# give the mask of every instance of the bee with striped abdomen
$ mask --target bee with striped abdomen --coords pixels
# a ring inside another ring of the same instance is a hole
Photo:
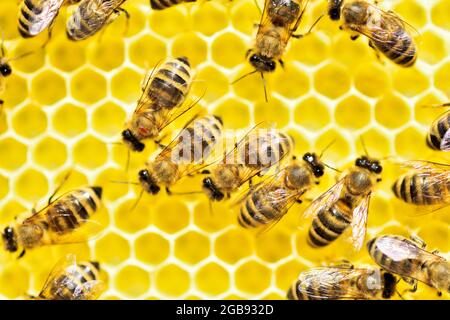
[[[141,140],[150,139],[156,139],[162,130],[187,110],[180,108],[183,104],[188,94],[192,81],[192,73],[188,59],[184,57],[166,59],[162,65],[148,76],[145,84],[142,89],[142,94],[137,104],[137,107],[131,118],[126,125],[126,129],[122,133],[122,138],[125,144],[133,151],[142,151],[145,147]]]
[[[152,9],[155,10],[163,10],[177,5],[182,3],[195,2],[198,0],[150,0],[150,4]]]
[[[393,62],[402,67],[410,67],[414,65],[417,59],[417,48],[410,29],[412,29],[408,24],[392,11],[385,11],[365,0],[329,0],[329,6],[328,13],[332,20],[342,20],[342,24],[341,29],[351,32],[353,40],[357,39],[359,35],[363,35],[369,38],[369,44],[372,48],[381,53]]]
[[[279,221],[288,211],[295,202],[301,202],[300,197],[315,185],[319,183],[318,179],[323,176],[325,167],[314,153],[307,153],[302,158],[303,162],[298,162],[294,156],[292,163],[286,166],[275,175],[250,190],[240,202],[240,211],[238,217],[238,221],[241,226],[247,228],[255,228],[265,226],[269,226]]]
[[[129,15],[127,11],[121,7],[126,0],[81,0],[79,5],[69,18],[67,22],[66,29],[67,36],[71,40],[77,41],[86,39],[92,36],[98,32],[104,27],[115,20],[123,12],[128,20],[129,19]]]
[[[393,297],[396,291],[397,280],[395,276],[388,272],[371,268],[355,268],[350,265],[343,265],[341,266],[315,268],[302,272],[299,277],[288,290],[287,298],[291,300],[359,300],[387,299]]]
[[[427,136],[427,144],[431,149],[435,150],[446,151],[450,151],[450,110],[449,110],[443,114],[436,119],[431,126],[431,127]],[[450,107],[450,102],[440,105],[443,107]]]
[[[438,251],[429,252],[425,250],[426,245],[421,239],[414,237],[410,240],[401,236],[393,235],[384,235],[372,239],[367,244],[368,251],[373,260],[384,269],[400,276],[413,286],[412,293],[416,290],[418,281],[422,282],[436,289],[440,292],[445,291],[450,293],[450,262],[438,255]]]
[[[259,72],[263,80],[264,86],[265,99],[267,100],[267,94],[264,79],[264,73],[275,71],[277,63],[284,65],[282,58],[291,36],[300,37],[300,35],[294,35],[300,23],[309,1],[301,0],[265,0],[264,8],[256,36],[254,46],[246,52],[246,57],[255,70],[234,81],[235,83],[251,73]]]
[[[37,212],[33,212],[31,216],[18,220],[6,227],[3,231],[2,237],[5,250],[11,252],[15,252],[22,248],[22,252],[19,257],[23,256],[26,250],[41,246],[81,242],[86,241],[100,231],[100,225],[89,218],[97,211],[101,204],[102,187],[87,187],[68,192],[53,201],[53,198],[56,192],[51,196],[46,207]]]
[[[60,8],[64,5],[70,5],[78,2],[81,0],[23,0],[20,6],[18,30],[22,37],[27,38],[36,36],[46,29],[48,28],[49,34],[52,26],[59,12]]]
[[[322,247],[327,245],[338,238],[349,226],[352,230],[351,242],[358,251],[361,248],[365,237],[369,203],[371,195],[377,183],[381,180],[380,175],[382,171],[382,167],[378,160],[371,159],[366,156],[362,156],[355,161],[355,166],[350,169],[336,184],[321,196],[312,202],[305,212],[305,216],[314,216],[308,235],[308,243],[314,247]]]
[[[171,193],[169,187],[173,185],[183,177],[187,175],[191,175],[202,169],[205,165],[206,160],[214,150],[222,135],[223,125],[221,118],[213,115],[206,115],[206,116],[195,118],[186,125],[172,142],[159,153],[154,160],[146,162],[146,169],[139,171],[139,180],[143,190],[151,194],[157,194],[160,190],[160,186],[164,185],[169,195]]]
[[[104,283],[100,279],[100,264],[97,262],[85,261],[87,262],[77,262],[75,255],[71,254],[60,260],[55,266],[48,277],[40,293],[36,298],[32,297],[33,299],[42,300],[96,300],[104,290]]]
[[[392,189],[396,197],[407,203],[426,208],[445,207],[450,205],[450,165],[441,164],[425,161],[408,161],[402,165],[412,170],[401,177],[393,184]]]
[[[245,182],[249,181],[255,176],[275,165],[280,163],[282,159],[290,154],[293,149],[294,142],[290,136],[273,130],[256,130],[254,133],[252,129],[243,139],[237,143],[233,149],[224,156],[220,163],[216,164],[208,175],[203,181],[203,190],[212,201],[221,201],[225,196],[230,197],[231,193],[237,191]]]

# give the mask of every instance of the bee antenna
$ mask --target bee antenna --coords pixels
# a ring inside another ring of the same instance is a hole
[[[363,150],[366,156],[369,157],[369,156],[366,146],[363,136],[361,134],[360,139],[360,141],[363,148]]]
[[[108,182],[113,183],[120,184],[135,185],[139,185],[139,183],[138,182],[124,181],[111,180]]]
[[[211,199],[209,199],[209,212],[210,216],[213,216],[213,212],[212,203]]]
[[[266,83],[263,72],[260,72],[263,84],[264,90],[264,94],[266,103],[268,102],[268,98],[267,94]]]
[[[450,102],[448,102],[446,103],[439,104],[433,105],[425,105],[421,107],[423,108],[437,108],[450,107]]]
[[[254,0],[254,3],[257,8],[259,11],[260,15],[262,15],[262,10],[258,2],[256,1],[258,0]]]
[[[126,168],[126,170],[127,174],[128,172],[130,163],[130,159],[131,155],[130,149],[128,149],[127,152]]]
[[[15,58],[8,59],[8,62],[19,60],[35,53],[34,51],[29,51],[24,53],[14,57]]]
[[[333,139],[321,152],[319,156],[319,159],[322,158],[323,154],[336,142],[336,139]]]
[[[324,166],[330,169],[339,173],[341,173],[343,172],[327,164],[322,162]]]
[[[4,57],[6,53],[5,52],[5,45],[4,47],[5,40],[5,36],[4,31],[2,28],[1,44],[0,46],[1,50],[1,55],[2,59]]]
[[[172,192],[171,190],[171,195],[184,195],[197,194],[201,194],[204,192],[202,191],[197,191],[181,192]]]
[[[246,74],[245,74],[232,82],[231,85],[233,85],[238,82],[250,75],[254,74],[255,73],[259,71],[255,70],[250,72]]]
[[[143,195],[144,191],[143,187],[140,192],[138,197],[132,207],[131,207],[129,212],[131,213],[135,210]]]

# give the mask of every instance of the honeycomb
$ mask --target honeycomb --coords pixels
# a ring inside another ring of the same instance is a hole
[[[293,40],[285,56],[286,67],[266,77],[270,102],[265,102],[259,76],[247,77],[237,85],[231,85],[232,80],[252,69],[244,61],[244,55],[251,42],[260,13],[252,0],[213,1],[185,4],[163,11],[150,11],[148,0],[129,0],[124,6],[131,14],[130,24],[125,36],[126,22],[122,15],[102,35],[79,43],[68,42],[63,27],[72,8],[62,10],[55,24],[52,39],[44,51],[39,49],[47,34],[26,41],[19,37],[16,24],[18,10],[17,1],[0,1],[0,24],[3,28],[9,57],[34,49],[35,54],[13,62],[13,73],[7,80],[4,111],[0,121],[0,225],[9,222],[17,215],[43,205],[66,172],[73,170],[64,190],[88,184],[101,184],[104,188],[104,207],[96,217],[106,228],[101,236],[87,243],[39,248],[28,252],[22,260],[6,254],[0,254],[0,299],[21,299],[26,293],[37,294],[52,267],[65,253],[76,253],[79,259],[95,259],[102,263],[107,283],[103,299],[284,299],[287,288],[302,270],[346,258],[358,264],[372,264],[366,250],[351,255],[342,240],[320,250],[307,247],[306,236],[309,222],[299,218],[307,203],[295,206],[275,228],[258,236],[237,226],[235,214],[226,203],[214,204],[212,214],[206,197],[200,195],[180,196],[144,196],[132,214],[130,210],[140,189],[131,185],[115,184],[111,180],[129,181],[156,147],[151,142],[142,154],[133,154],[128,175],[125,171],[126,149],[111,142],[117,141],[127,115],[131,113],[140,94],[140,83],[146,71],[167,56],[187,55],[197,73],[198,86],[193,89],[193,96],[208,88],[200,104],[223,118],[227,129],[239,129],[269,118],[276,127],[291,133],[295,138],[297,155],[312,150],[319,151],[331,141],[336,140],[324,157],[328,164],[338,168],[351,164],[363,151],[358,137],[363,136],[370,154],[379,158],[449,160],[448,156],[427,149],[424,138],[429,125],[443,110],[421,107],[450,99],[450,0],[419,1],[415,0],[384,1],[384,5],[393,9],[420,31],[419,60],[414,68],[402,69],[386,61],[380,62],[364,40],[353,41],[329,19],[323,19],[312,34],[300,40]],[[433,249],[437,248],[445,254],[450,252],[449,215],[441,212],[425,216],[414,216],[410,207],[393,198],[390,187],[398,173],[396,167],[386,161],[382,182],[370,203],[368,237],[383,233],[394,233],[406,236],[416,232]],[[305,31],[326,8],[325,0],[313,0],[300,28]],[[408,297],[414,299],[437,299],[436,291],[420,284],[419,290]],[[335,181],[335,174],[329,171],[321,185],[311,196],[320,194]],[[183,191],[199,181],[182,181],[178,188]]]

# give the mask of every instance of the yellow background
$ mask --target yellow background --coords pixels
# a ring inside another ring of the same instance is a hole
[[[423,0],[383,1],[387,8],[391,7],[420,31],[419,60],[414,68],[402,69],[388,62],[380,63],[364,38],[354,42],[336,24],[323,18],[312,35],[300,40],[293,40],[285,57],[286,68],[267,76],[270,102],[265,104],[260,76],[251,76],[233,86],[229,82],[252,69],[244,61],[245,52],[251,44],[259,14],[252,0],[214,1],[183,5],[161,12],[151,12],[147,0],[128,0],[124,7],[131,13],[130,27],[125,37],[125,18],[121,17],[108,27],[102,40],[98,36],[76,44],[66,39],[64,28],[67,13],[65,7],[57,19],[53,38],[44,52],[38,49],[46,38],[46,33],[32,40],[21,40],[17,31],[17,0],[0,0],[0,24],[3,28],[9,58],[32,49],[36,54],[13,63],[13,73],[7,80],[5,111],[0,120],[0,224],[6,224],[19,214],[28,212],[34,206],[41,207],[67,170],[73,171],[65,190],[88,184],[103,184],[105,208],[96,216],[107,228],[102,237],[83,244],[42,248],[31,251],[21,260],[2,252],[0,256],[0,298],[21,298],[26,293],[38,293],[54,263],[67,253],[77,253],[79,259],[95,259],[102,263],[109,288],[101,298],[147,299],[162,298],[284,298],[286,290],[301,270],[346,258],[358,264],[372,264],[365,249],[356,255],[349,254],[348,247],[342,239],[327,248],[319,250],[307,247],[305,236],[310,222],[300,218],[305,205],[293,207],[285,218],[272,230],[259,237],[237,226],[235,212],[230,211],[226,203],[214,205],[212,215],[204,196],[168,197],[162,192],[157,197],[144,196],[136,210],[128,212],[140,189],[121,184],[113,184],[111,180],[135,180],[136,172],[155,147],[150,141],[144,154],[132,156],[130,175],[125,174],[126,148],[109,142],[117,141],[126,118],[134,109],[143,75],[165,56],[187,55],[198,75],[193,97],[208,88],[201,104],[211,112],[222,116],[227,129],[245,128],[262,120],[270,120],[279,128],[291,132],[296,139],[296,154],[320,150],[332,140],[336,142],[323,158],[327,163],[339,168],[352,163],[362,150],[358,137],[362,135],[372,156],[396,159],[431,159],[448,162],[444,155],[430,151],[425,144],[425,134],[431,123],[443,110],[426,109],[423,105],[448,101],[450,94],[450,0]],[[369,215],[369,236],[384,233],[409,234],[418,233],[430,246],[446,253],[450,252],[449,212],[417,217],[413,215],[413,209],[392,198],[390,186],[398,175],[398,168],[386,162],[382,182],[372,198]],[[304,32],[327,7],[324,0],[312,1],[301,27]],[[436,299],[436,291],[420,284],[418,292],[407,298]],[[309,196],[319,195],[335,181],[335,173],[328,171],[320,187]],[[192,190],[192,185],[200,186],[200,180],[182,182],[176,190]]]

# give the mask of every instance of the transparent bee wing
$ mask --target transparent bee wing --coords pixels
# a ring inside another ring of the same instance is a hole
[[[370,193],[362,199],[354,210],[351,224],[352,230],[351,242],[353,245],[356,251],[358,251],[361,249],[364,242],[367,226],[368,210],[371,194]]]
[[[80,220],[80,226],[67,233],[62,234],[54,232],[50,233],[51,244],[69,244],[85,242],[96,238],[100,236],[100,234],[104,228],[102,224],[96,221],[92,220]]]
[[[103,281],[99,280],[91,280],[93,281],[88,281],[82,284],[78,285],[74,292],[73,296],[73,300],[97,300],[101,294],[102,294],[105,289],[105,285]]]
[[[308,270],[301,273],[298,279],[300,283],[297,287],[298,291],[311,297],[317,299],[329,300],[348,299],[358,300],[361,299],[370,299],[367,295],[355,285],[350,285],[350,283],[355,282],[362,275],[373,271],[369,269],[359,269],[343,267],[322,267]]]
[[[450,151],[450,130],[447,130],[447,131],[444,136],[442,140],[440,145],[440,149],[443,151]],[[0,91],[1,93],[1,88]]]
[[[32,36],[34,36],[40,33],[45,29],[50,26],[58,14],[60,9],[64,2],[64,0],[48,0],[40,2],[40,5],[42,5],[42,9],[40,12],[34,11],[31,17],[30,23],[30,27],[29,31]]]
[[[58,281],[61,276],[65,275],[70,268],[76,268],[76,256],[73,254],[68,254],[57,262],[47,278],[47,279],[43,287],[39,296],[41,296],[45,298],[47,293],[58,287]]]
[[[336,183],[336,184],[323,194],[312,202],[308,208],[305,211],[303,215],[305,218],[313,216],[322,208],[326,208],[329,207],[338,200],[341,194],[343,187],[344,187],[345,177]]]

